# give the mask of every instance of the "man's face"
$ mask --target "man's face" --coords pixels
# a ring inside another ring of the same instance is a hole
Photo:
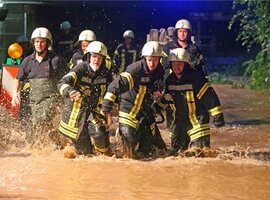
[[[90,58],[90,62],[92,65],[93,66],[97,69],[99,69],[100,65],[101,65],[103,60],[103,56],[99,54],[93,53]]]
[[[177,35],[179,40],[182,41],[186,41],[187,40],[189,31],[186,29],[181,28],[177,30]]]
[[[160,59],[160,57],[154,56],[147,56],[149,57],[145,57],[147,65],[150,71],[151,71],[155,70],[159,63]]]
[[[35,38],[34,41],[34,46],[37,53],[41,53],[42,52],[47,48],[47,44],[48,42],[46,38]]]
[[[83,41],[82,40],[81,45],[82,52],[85,52],[86,49],[90,43],[89,41]]]
[[[173,72],[177,75],[181,75],[184,69],[185,65],[185,63],[180,61],[172,61],[172,68]]]
[[[133,39],[129,37],[124,39],[125,44],[129,44],[127,45],[131,44]]]
[[[70,31],[70,29],[63,29],[63,34],[65,35],[69,35]]]

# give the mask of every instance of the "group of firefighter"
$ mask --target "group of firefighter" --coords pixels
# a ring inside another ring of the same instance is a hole
[[[184,18],[176,22],[173,40],[162,46],[159,42],[153,41],[147,42],[142,49],[135,43],[133,30],[126,30],[123,35],[123,43],[118,46],[112,60],[108,54],[107,47],[101,42],[96,40],[96,34],[91,30],[83,30],[78,37],[78,51],[69,57],[71,44],[67,38],[63,36],[63,41],[58,41],[62,48],[54,49],[52,35],[48,29],[43,27],[36,28],[31,35],[32,53],[24,58],[16,78],[13,83],[12,102],[13,106],[21,104],[26,100],[28,109],[22,109],[29,117],[27,136],[27,140],[36,140],[35,134],[43,134],[37,127],[49,127],[58,107],[62,109],[62,115],[59,127],[60,135],[68,140],[69,144],[73,145],[76,150],[77,154],[102,154],[110,156],[114,154],[118,157],[136,158],[141,157],[150,157],[155,149],[167,150],[169,155],[176,155],[193,147],[203,148],[210,147],[210,115],[215,126],[220,127],[225,124],[219,98],[211,86],[207,77],[203,56],[200,50],[190,39],[192,30],[190,22]],[[171,140],[170,148],[168,150],[156,123],[156,114],[166,112],[166,118]],[[111,111],[117,109],[119,126],[116,135],[118,139],[116,146],[113,150],[110,140]],[[65,29],[71,27],[69,22],[63,22],[60,27],[67,33]],[[24,91],[25,85],[29,86],[27,92]]]

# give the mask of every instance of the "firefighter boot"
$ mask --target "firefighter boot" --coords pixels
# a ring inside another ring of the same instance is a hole
[[[208,136],[204,136],[196,139],[190,142],[190,147],[197,147],[202,149],[202,148],[206,147],[210,148],[210,135],[206,135]]]

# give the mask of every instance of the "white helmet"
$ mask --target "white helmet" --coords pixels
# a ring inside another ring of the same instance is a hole
[[[123,38],[133,38],[134,40],[135,35],[134,37],[134,32],[131,30],[126,30],[123,35]]]
[[[33,32],[31,36],[31,40],[32,40],[39,37],[41,38],[45,38],[49,40],[51,44],[52,42],[52,37],[51,33],[48,29],[43,27],[38,27],[40,28],[36,28]]]
[[[81,32],[79,36],[78,41],[94,41],[96,40],[96,36],[94,32],[90,30],[85,30]]]
[[[101,42],[97,41],[94,41],[90,43],[87,48],[85,52],[85,54],[88,53],[92,54],[93,53],[99,54],[105,57],[109,54],[107,54],[107,49],[105,45]]]
[[[190,55],[188,51],[182,48],[178,48],[171,50],[169,56],[169,61],[178,61],[178,62],[180,61],[188,63],[190,63]]]
[[[187,29],[191,31],[192,31],[192,27],[190,22],[189,21],[185,19],[182,19],[178,21],[177,22],[175,26],[175,29],[181,29],[179,28]]]
[[[69,21],[65,21],[61,23],[60,26],[60,30],[69,29],[71,28],[71,25]]]
[[[162,55],[162,47],[158,42],[154,41],[149,41],[151,42],[147,42],[144,46],[142,50],[142,56],[157,56],[161,57]]]

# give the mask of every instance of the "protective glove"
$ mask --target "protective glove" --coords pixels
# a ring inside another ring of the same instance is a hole
[[[225,123],[223,113],[221,113],[219,114],[214,116],[213,119],[213,124],[217,127],[221,127],[225,125]]]

